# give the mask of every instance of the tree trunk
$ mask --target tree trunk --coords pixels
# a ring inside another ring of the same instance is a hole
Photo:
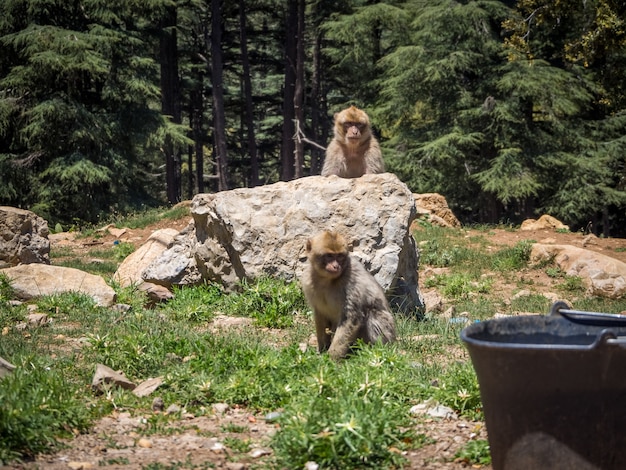
[[[223,90],[223,65],[221,45],[222,32],[221,4],[220,0],[211,0],[211,13],[212,17],[211,38],[211,61],[212,67],[211,74],[213,98],[213,117],[214,131],[216,171],[218,182],[218,190],[221,191],[229,189],[228,178],[228,166],[226,136],[225,125],[225,116]]]
[[[204,154],[203,150],[204,146],[204,135],[203,131],[204,113],[203,73],[198,72],[195,86],[191,91],[191,101],[190,106],[191,110],[190,117],[191,124],[194,143],[195,167],[195,179],[197,183],[197,193],[204,193]],[[191,166],[190,167],[190,174],[193,174]]]
[[[160,83],[162,99],[162,113],[167,116],[175,123],[181,123],[180,85],[179,86],[178,71],[177,36],[176,30],[177,18],[176,6],[168,7],[161,22],[160,43]],[[177,149],[169,137],[165,137],[164,150],[166,162],[166,191],[168,202],[173,203],[180,202],[181,192],[181,177],[180,173],[181,159],[181,150]]]
[[[295,116],[294,103],[295,91],[297,51],[295,38],[297,34],[298,16],[298,0],[288,0],[288,13],[286,19],[285,65],[284,97],[283,102],[283,121],[281,155],[281,180],[285,181],[292,180],[294,176],[295,159],[294,156],[295,144],[294,139],[295,127],[294,122]]]
[[[326,142],[319,142],[320,132],[320,105],[322,100],[321,95],[321,83],[322,79],[321,68],[321,57],[322,35],[318,23],[315,26],[315,39],[313,51],[313,67],[311,83],[311,96],[310,100],[311,124],[311,139],[320,145],[325,146]],[[317,175],[321,172],[323,161],[323,151],[314,146],[311,150],[311,162],[310,175]]]
[[[245,5],[245,0],[240,0],[239,5],[240,25],[241,58],[242,62],[244,91],[245,113],[245,120],[247,131],[247,144],[250,161],[250,180],[249,185],[252,187],[259,185],[259,169],[256,140],[255,136],[252,95],[252,89],[250,73],[250,67],[247,46],[246,24]]]
[[[297,0],[297,8],[298,12],[296,58],[296,77],[294,95],[294,111],[299,133],[304,131],[305,127],[304,116],[304,85],[305,39],[304,35],[305,25],[305,0]],[[296,139],[295,144],[295,165],[294,174],[297,179],[303,177],[304,157],[304,142],[299,134]]]

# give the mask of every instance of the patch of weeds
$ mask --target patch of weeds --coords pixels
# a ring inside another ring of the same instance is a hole
[[[464,261],[470,259],[472,251],[467,248],[456,245],[450,245],[446,244],[440,240],[430,240],[420,245],[420,261],[426,265],[437,267],[446,267],[458,265]]]
[[[117,227],[127,227],[131,229],[140,229],[165,220],[176,220],[190,214],[189,207],[181,205],[170,208],[155,208],[122,214],[118,214],[114,215],[110,218],[109,223],[113,223]]]
[[[294,282],[288,282],[267,277],[262,277],[250,283],[245,280],[240,283],[240,292],[228,296],[222,305],[226,312],[236,315],[253,317],[258,326],[273,328],[285,328],[293,325],[294,315],[307,307],[300,286]]]
[[[519,312],[529,312],[544,313],[548,312],[551,302],[544,296],[540,294],[531,294],[511,299],[511,310]]]
[[[85,431],[91,422],[91,417],[85,403],[76,393],[76,388],[68,382],[61,371],[51,369],[34,358],[24,358],[22,363],[16,363],[16,368],[12,373],[0,380],[0,419],[0,462],[8,462],[15,459],[32,457],[39,453],[49,451],[57,446],[59,437],[69,437],[70,430]]]
[[[455,454],[455,459],[468,465],[476,465],[485,466],[491,464],[491,458],[489,444],[487,440],[481,439],[476,440],[471,440]]]
[[[555,279],[557,278],[564,277],[565,273],[557,266],[550,266],[545,269],[545,272],[548,277]]]
[[[128,458],[122,457],[118,457],[116,458],[104,459],[105,464],[108,465],[130,465],[130,461]]]
[[[111,261],[99,260],[91,259],[93,260],[88,260],[73,258],[68,258],[57,261],[54,265],[58,266],[77,269],[83,271],[93,274],[97,274],[107,276],[112,276],[118,268],[118,263]]]
[[[232,423],[228,423],[228,424],[221,426],[221,428],[222,432],[237,433],[243,433],[248,431],[248,427],[246,426],[237,425]]]
[[[495,253],[492,257],[492,268],[499,271],[517,271],[527,266],[534,241],[530,240],[523,240],[518,242],[512,247],[505,248]]]
[[[194,288],[184,287],[176,287],[174,290],[174,298],[163,304],[159,305],[158,309],[169,316],[174,320],[178,321],[203,322],[213,320],[214,314],[215,306],[223,301],[224,293],[222,288],[216,284],[205,284]]]
[[[230,437],[224,437],[224,445],[233,451],[239,453],[245,453],[249,452],[251,448],[251,444],[249,439],[241,439]]]
[[[461,363],[455,363],[445,370],[437,380],[438,386],[433,388],[433,396],[438,402],[451,408],[461,415],[473,420],[483,419],[483,415],[477,376],[470,361]]]
[[[585,287],[584,282],[582,278],[578,276],[571,276],[565,275],[562,283],[558,285],[559,289],[572,293],[582,293],[586,290]]]
[[[474,297],[462,299],[458,299],[455,305],[457,312],[467,312],[470,319],[477,319],[481,320],[493,317],[493,316],[498,310],[498,304],[503,299],[493,298],[493,296],[483,295],[479,295]]]
[[[615,247],[615,252],[626,252],[626,247],[617,247],[616,249]]]
[[[76,291],[54,294],[40,297],[36,302],[39,309],[43,312],[47,312],[52,316],[57,318],[61,315],[77,311],[81,312],[93,311],[97,309],[94,299],[86,294]]]
[[[570,232],[569,228],[561,227],[562,228],[557,228],[555,231],[558,233],[570,233]]]
[[[14,298],[15,292],[14,288],[12,287],[11,280],[6,274],[0,272],[0,302],[6,302],[10,300]]]
[[[302,468],[308,460],[316,461],[322,468],[360,469],[365,468],[397,468],[402,466],[404,458],[398,451],[419,447],[425,439],[413,432],[408,413],[408,389],[414,390],[415,384],[414,370],[409,361],[394,348],[375,345],[359,348],[349,360],[341,364],[332,363],[326,355],[321,356],[316,369],[301,379],[304,390],[294,395],[277,422],[281,425],[271,441],[279,463],[290,468]]]
[[[485,294],[490,292],[493,282],[492,278],[483,278],[477,281],[470,274],[463,272],[456,273],[437,275],[430,278],[424,283],[428,287],[439,287],[442,293],[447,297],[455,299],[466,298],[472,294]]]
[[[121,242],[114,244],[113,251],[114,255],[114,259],[119,262],[123,261],[124,259],[135,251],[135,247],[132,243],[124,242]]]
[[[151,435],[157,434],[162,435],[170,435],[175,434],[178,432],[177,428],[169,426],[169,416],[165,414],[152,414],[143,422],[142,431],[146,436]]]

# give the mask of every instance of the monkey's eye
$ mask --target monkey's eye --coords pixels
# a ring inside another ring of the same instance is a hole
[[[360,130],[363,130],[365,126],[365,124],[360,122],[345,122],[343,125],[344,129],[347,130],[351,128],[352,127],[356,127]]]

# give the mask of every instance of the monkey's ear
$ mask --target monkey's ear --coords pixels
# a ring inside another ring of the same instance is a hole
[[[312,248],[312,244],[311,239],[307,239],[305,245],[306,252],[308,253],[310,252]]]
[[[336,120],[337,120],[339,113],[337,113],[339,112],[335,113],[333,117],[335,121]]]

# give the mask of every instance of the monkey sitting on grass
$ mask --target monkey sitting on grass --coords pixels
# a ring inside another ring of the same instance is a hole
[[[375,279],[358,260],[350,256],[345,238],[341,235],[333,232],[325,231],[306,241],[306,251],[309,263],[302,277],[302,286],[306,298],[313,311],[319,352],[327,351],[334,360],[343,358],[349,353],[351,346],[360,338],[366,343],[374,343],[379,340],[383,343],[394,341],[396,336],[395,322],[382,288]]]

